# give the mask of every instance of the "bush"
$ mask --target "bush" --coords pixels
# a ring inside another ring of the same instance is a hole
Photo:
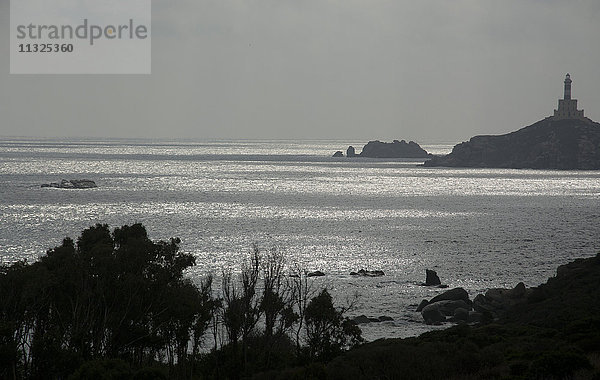
[[[293,276],[286,275],[283,254],[274,248],[265,255],[256,246],[251,252],[251,258],[239,275],[224,271],[220,298],[213,294],[211,276],[198,285],[183,277],[184,270],[196,264],[193,256],[179,251],[180,239],[152,242],[142,224],[126,225],[111,231],[107,224],[98,224],[84,230],[76,241],[66,237],[60,246],[51,249],[35,263],[18,262],[8,266],[0,266],[0,377],[33,378],[111,379],[128,378],[189,378],[194,376],[236,378],[271,369],[297,364],[306,351],[310,360],[327,360],[362,341],[360,329],[343,316],[346,309],[335,308],[328,292],[324,290],[313,299],[306,273],[297,268]],[[201,354],[203,341],[210,326],[213,350],[210,354]],[[320,364],[306,373],[318,378],[325,370]]]
[[[572,376],[575,371],[583,369],[591,369],[592,367],[588,359],[583,355],[570,352],[551,352],[543,354],[538,358],[532,362],[529,371],[529,375],[534,378],[551,378],[562,379]]]
[[[103,372],[112,373],[114,377],[121,373],[131,375],[127,366],[141,367],[145,363],[157,360],[164,354],[172,367],[186,368],[188,344],[199,341],[207,328],[212,306],[209,287],[204,284],[199,288],[183,277],[183,271],[194,264],[193,256],[179,252],[179,239],[152,242],[141,224],[117,228],[111,233],[107,225],[98,224],[83,231],[76,244],[69,238],[64,239],[62,245],[50,250],[36,262],[30,265],[20,262],[0,269],[0,326],[11,326],[12,335],[0,330],[0,344],[7,347],[1,361],[4,368],[24,368],[23,377],[64,377],[85,363],[77,372],[82,377],[94,377]],[[16,341],[6,341],[5,336],[16,336]],[[7,348],[18,347],[17,356]]]
[[[76,372],[69,376],[69,380],[124,380],[131,379],[132,375],[132,371],[130,366],[122,360],[116,359],[107,359],[105,360],[96,360],[85,362]]]
[[[320,293],[309,302],[306,308],[305,315],[306,326],[309,354],[311,359],[324,360],[329,360],[344,350],[345,348],[354,346],[363,341],[361,334],[361,330],[353,323],[343,317],[343,311],[336,309],[333,304],[331,296],[327,290],[323,289]]]

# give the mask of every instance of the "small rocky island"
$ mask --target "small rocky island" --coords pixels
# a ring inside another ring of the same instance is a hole
[[[49,187],[53,188],[70,189],[83,189],[96,188],[97,186],[95,182],[89,179],[71,180],[62,179],[60,183],[54,182],[47,184],[42,184],[41,186],[42,188]]]
[[[391,143],[383,142],[376,140],[374,141],[369,141],[363,148],[361,154],[356,154],[354,147],[349,146],[346,152],[346,157],[350,158],[355,157],[382,158],[427,158],[432,156],[418,145],[416,142],[412,141],[407,142],[404,140],[395,140]],[[332,157],[343,157],[344,155],[342,151],[337,151]]]
[[[549,117],[514,132],[503,135],[489,136],[475,136],[468,141],[455,146],[449,155],[433,158],[429,161],[425,162],[424,166],[507,168],[551,169],[572,170],[600,170],[600,124],[584,117],[583,110],[577,110],[577,99],[571,99],[571,80],[568,73],[564,83],[564,99],[559,100],[558,109],[554,111],[554,116]]]

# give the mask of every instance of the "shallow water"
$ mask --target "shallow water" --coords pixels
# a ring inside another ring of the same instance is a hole
[[[427,168],[416,166],[423,161],[331,158],[334,151],[345,150],[349,142],[323,141],[263,141],[169,142],[136,140],[80,141],[2,139],[0,143],[0,261],[6,263],[25,258],[33,260],[60,243],[64,236],[76,237],[82,229],[99,222],[113,227],[142,221],[154,240],[180,236],[183,250],[195,254],[198,265],[188,273],[195,279],[227,267],[239,268],[253,242],[265,248],[278,247],[287,253],[288,262],[297,262],[309,270],[322,270],[327,276],[313,280],[318,285],[328,285],[340,302],[357,292],[359,296],[355,314],[392,316],[395,321],[361,326],[367,338],[410,336],[430,329],[413,310],[422,298],[429,298],[441,290],[420,287],[418,283],[424,280],[425,268],[435,269],[446,285],[465,287],[472,296],[491,287],[513,286],[520,280],[533,287],[555,273],[557,266],[576,258],[594,255],[600,247],[597,237],[600,225],[600,172],[485,169]],[[40,184],[62,179],[87,178],[95,180],[99,188],[86,190],[40,189]],[[361,268],[383,270],[387,275],[377,278],[352,278],[348,273]],[[437,154],[450,151],[452,144],[423,144],[424,149]],[[363,144],[351,141],[356,148]]]

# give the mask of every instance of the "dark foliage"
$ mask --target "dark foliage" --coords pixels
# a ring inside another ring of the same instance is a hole
[[[340,353],[346,348],[355,346],[362,342],[361,332],[357,325],[344,318],[342,311],[335,308],[331,297],[327,290],[324,289],[308,303],[305,313],[309,358],[312,360],[329,360]]]
[[[153,243],[148,237],[145,228],[139,224],[117,228],[111,233],[107,225],[99,224],[83,231],[76,244],[67,237],[60,246],[50,250],[37,262],[30,265],[20,262],[3,268],[0,277],[0,290],[1,378],[66,378],[69,373],[86,377],[86,373],[102,371],[129,374],[128,366],[139,368],[152,363],[164,354],[173,374],[188,371],[188,343],[199,341],[207,328],[212,306],[209,282],[199,288],[183,277],[183,270],[195,264],[192,255],[179,252],[179,239]],[[112,357],[113,361],[96,361]]]
[[[195,264],[194,256],[179,252],[180,239],[152,242],[142,224],[120,227],[111,231],[107,225],[98,224],[83,231],[76,243],[68,238],[31,265],[22,262],[0,267],[0,379],[179,379],[212,378],[235,379],[265,371],[284,368],[306,362],[308,351],[310,360],[324,360],[361,341],[360,330],[342,316],[346,309],[336,309],[326,289],[309,301],[310,288],[306,273],[297,269],[294,277],[284,274],[284,254],[274,249],[265,255],[255,246],[248,261],[239,275],[224,271],[219,297],[213,293],[211,276],[197,285],[183,276],[184,271]],[[206,345],[212,343],[212,352]],[[324,366],[317,366],[322,373]]]

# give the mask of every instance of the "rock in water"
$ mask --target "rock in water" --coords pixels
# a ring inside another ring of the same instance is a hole
[[[344,157],[343,152],[341,151],[336,151],[333,156],[334,157]]]
[[[426,269],[426,280],[424,285],[427,286],[433,286],[440,285],[441,281],[436,272],[437,271]]]
[[[60,183],[53,182],[48,184],[42,184],[41,187],[48,187],[66,189],[85,189],[98,187],[94,181],[86,179],[76,180],[70,180],[62,179]]]
[[[325,276],[325,273],[322,272],[317,270],[318,271],[311,272],[307,274],[307,277],[318,277]]]
[[[368,144],[364,146],[360,155],[362,157],[379,158],[425,158],[432,156],[418,145],[418,144],[413,141],[407,142],[404,140],[401,141],[395,140],[391,143],[376,141],[369,141]]]
[[[381,316],[377,318],[372,318],[365,315],[359,315],[359,316],[352,318],[351,321],[352,322],[356,324],[361,324],[375,322],[375,323],[389,321],[393,321],[393,318],[388,316]]]
[[[97,187],[96,183],[94,181],[86,179],[83,179],[79,180],[72,180],[70,181],[74,188],[78,189],[93,188]]]
[[[349,146],[347,149],[346,154],[347,157],[354,157],[356,156],[355,149],[353,146]]]
[[[350,272],[350,275],[357,276],[374,277],[378,277],[383,276],[386,274],[381,270],[375,270],[371,271],[369,270],[361,269],[357,272]]]
[[[465,289],[458,287],[444,292],[436,296],[429,301],[430,304],[441,301],[445,301],[449,300],[452,301],[456,301],[461,300],[469,304],[472,302],[469,299],[468,294]]]
[[[356,324],[360,324],[369,323],[372,321],[365,315],[359,315],[359,316],[353,318],[350,320]]]
[[[429,161],[425,162],[424,166],[468,167],[554,169],[572,170],[576,169],[585,170],[600,170],[600,124],[586,118],[557,119],[550,117],[508,134],[491,136],[475,136],[468,141],[455,146],[450,154],[440,157],[435,157]]]

